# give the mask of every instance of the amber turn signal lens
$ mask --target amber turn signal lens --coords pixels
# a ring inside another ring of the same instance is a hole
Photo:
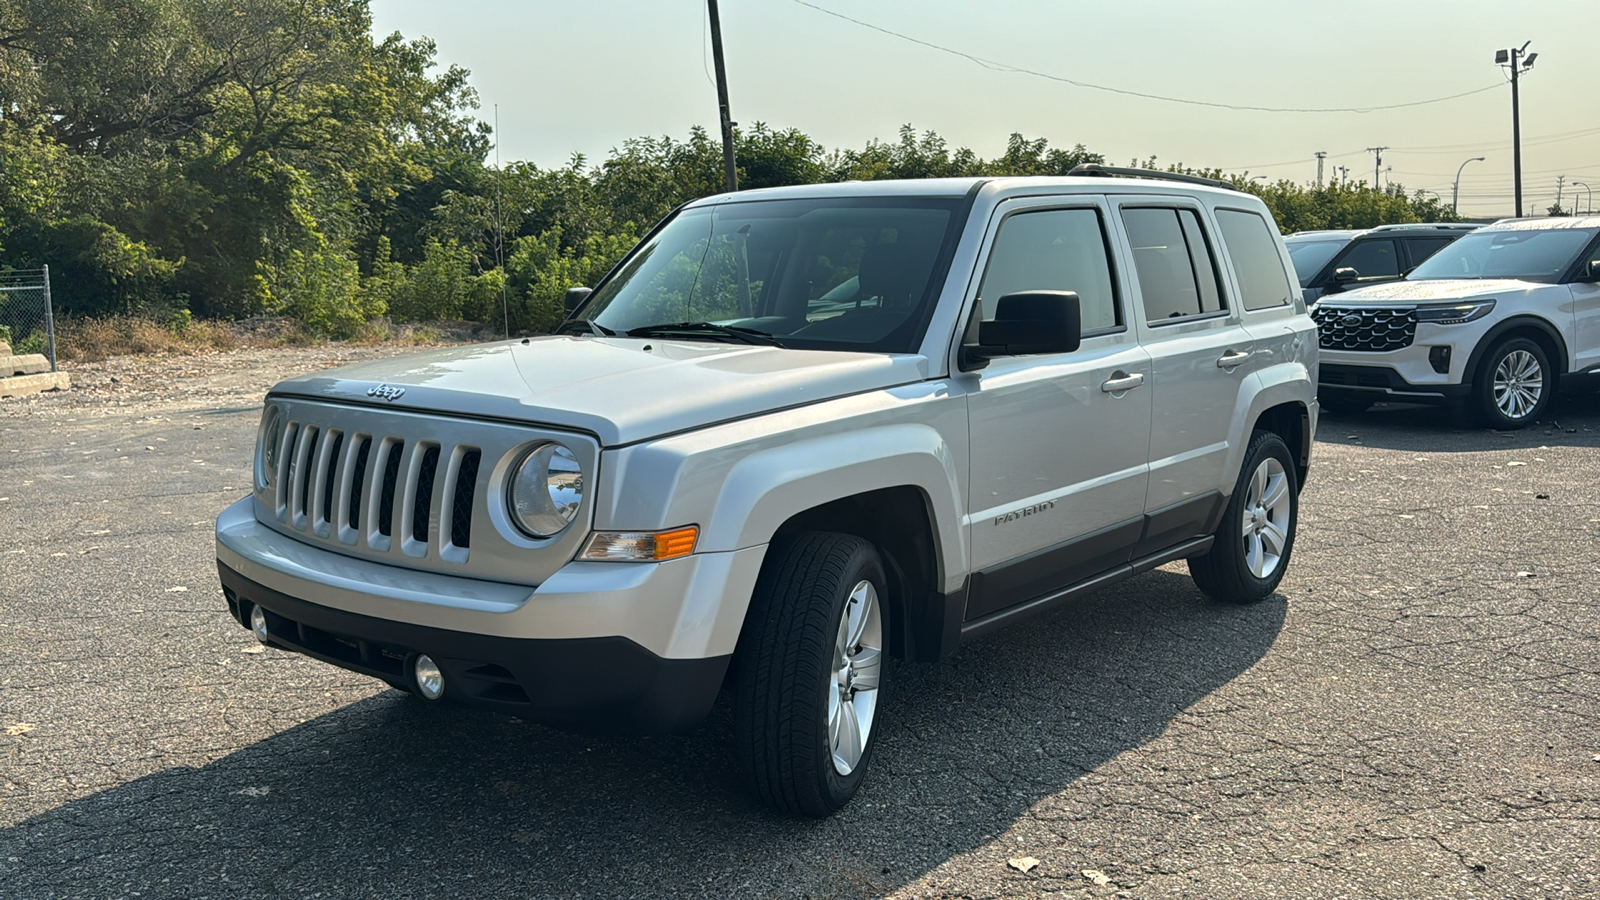
[[[696,527],[691,526],[656,534],[654,544],[656,560],[665,560],[688,555],[692,553],[697,539],[698,531]]]
[[[591,536],[580,558],[587,560],[653,562],[683,557],[693,553],[698,537],[698,528],[694,525],[661,532],[597,532]]]

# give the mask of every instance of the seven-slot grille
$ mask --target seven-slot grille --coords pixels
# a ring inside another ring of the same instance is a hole
[[[465,562],[471,546],[473,511],[479,493],[478,478],[482,453],[478,446],[426,440],[409,441],[400,436],[346,431],[339,428],[289,418],[282,426],[275,455],[274,506],[277,520],[297,531],[350,546],[364,546],[372,551],[387,552],[396,547],[406,556],[418,558],[432,556],[452,562]]]
[[[1326,349],[1377,352],[1397,350],[1412,345],[1417,319],[1414,309],[1332,307],[1320,303],[1312,312],[1318,326],[1320,347]]]

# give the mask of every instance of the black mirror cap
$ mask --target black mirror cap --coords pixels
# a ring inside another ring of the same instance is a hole
[[[976,355],[985,358],[1018,355],[1071,352],[1077,350],[1081,342],[1081,303],[1076,292],[1050,291],[1027,291],[1004,295],[995,303],[995,320],[979,323]]]
[[[584,286],[575,286],[568,289],[565,294],[564,301],[565,313],[569,316],[579,308],[592,292],[592,288]]]

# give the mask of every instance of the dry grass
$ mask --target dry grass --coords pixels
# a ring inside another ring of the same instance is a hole
[[[184,355],[211,351],[312,345],[326,342],[295,320],[276,317],[260,317],[232,322],[199,320],[176,322],[132,315],[121,315],[102,318],[66,318],[56,321],[57,355],[62,362],[97,362],[111,357],[135,355]],[[495,336],[487,326],[462,322],[409,323],[397,325],[381,319],[363,326],[350,342],[368,346],[384,344],[419,346],[491,339]]]

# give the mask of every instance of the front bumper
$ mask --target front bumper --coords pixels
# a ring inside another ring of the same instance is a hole
[[[411,663],[420,652],[432,657],[444,674],[446,689],[440,701],[494,709],[546,724],[581,731],[636,733],[667,733],[691,727],[705,717],[717,695],[730,658],[662,659],[622,636],[575,639],[517,639],[465,633],[373,618],[323,607],[258,584],[219,562],[219,573],[231,616],[248,629],[254,606],[265,610],[270,644],[388,682],[409,691]]]
[[[572,561],[536,587],[416,570],[351,557],[292,539],[258,522],[247,497],[218,517],[216,535],[219,569],[234,617],[247,626],[253,604],[266,610],[274,644],[405,687],[410,683],[406,657],[423,652],[438,661],[447,678],[446,699],[502,709],[531,720],[582,730],[659,732],[681,728],[704,716],[715,696],[737,640],[766,546],[721,553],[700,553],[656,565]]]

